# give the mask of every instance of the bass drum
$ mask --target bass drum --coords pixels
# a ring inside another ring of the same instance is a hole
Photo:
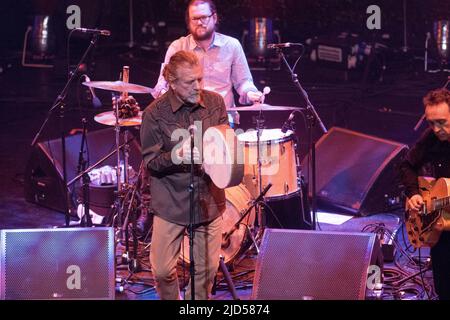
[[[226,199],[226,208],[223,214],[222,235],[227,234],[234,226],[242,216],[248,207],[251,200],[250,194],[244,185],[241,184],[237,186],[225,189]],[[255,220],[255,211],[253,207],[250,212],[241,222],[239,226],[229,237],[229,241],[222,241],[221,255],[224,256],[224,260],[226,264],[230,263],[244,252],[248,248],[251,241],[248,232],[247,225],[250,229],[253,225]],[[180,258],[189,264],[189,236],[188,238],[187,230],[182,245],[182,250]]]

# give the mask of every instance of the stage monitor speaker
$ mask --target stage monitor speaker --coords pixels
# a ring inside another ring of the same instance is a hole
[[[374,295],[375,283],[382,283],[382,265],[383,261],[378,239],[375,234],[369,233],[322,232],[316,231],[276,229],[267,228],[264,233],[257,260],[253,288],[252,298],[258,300],[358,300],[369,299]]]
[[[26,200],[58,211],[65,212],[67,205],[66,196],[63,185],[63,173],[62,160],[61,139],[56,139],[48,141],[39,142],[35,147],[31,154],[25,170],[25,183],[24,192]],[[116,148],[115,141],[115,133],[114,128],[110,128],[89,132],[86,139],[88,152],[84,156],[85,160],[89,160],[89,165],[92,165],[104,157]],[[79,153],[81,142],[81,134],[66,137],[65,141],[66,145],[66,169],[68,182],[77,176]],[[129,155],[129,163],[137,173],[138,172],[142,157],[139,142],[135,139],[133,134],[129,131],[128,136],[128,140],[133,140],[130,142]],[[108,165],[115,167],[117,165],[117,157],[115,153],[97,167]],[[71,209],[75,209],[75,203],[76,191],[71,187],[69,192]],[[124,143],[123,134],[120,134],[120,143]],[[123,147],[121,150],[121,159],[124,159]],[[81,186],[81,181],[78,181],[77,186]]]
[[[114,232],[113,228],[104,227],[96,228],[38,229],[22,229],[0,230],[1,253],[0,272],[1,278],[0,287],[1,299],[21,300],[34,299],[115,299],[115,269]]]
[[[341,128],[333,127],[328,132],[320,138],[316,145],[316,196],[319,204],[331,205],[342,209],[351,214],[358,215],[367,215],[389,211],[402,205],[400,201],[401,193],[400,182],[398,178],[398,166],[404,155],[408,149],[407,145],[371,136]],[[311,197],[311,181],[308,177],[309,157],[305,157],[302,163],[303,172],[309,183],[309,194]]]

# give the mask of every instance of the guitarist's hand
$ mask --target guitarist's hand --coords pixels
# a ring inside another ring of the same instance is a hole
[[[411,210],[419,211],[421,208],[424,202],[422,196],[418,194],[415,194],[417,195],[413,195],[408,201],[407,204],[407,208]]]

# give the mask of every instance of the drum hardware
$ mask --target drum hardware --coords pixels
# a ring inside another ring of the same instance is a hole
[[[236,223],[242,216],[248,207],[252,197],[246,187],[242,184],[236,186],[225,189],[226,201],[226,208],[222,215],[223,222],[222,225],[222,234],[226,234],[234,227]],[[248,236],[252,237],[248,227],[253,225],[255,218],[255,211],[253,206],[247,215],[235,229],[234,232],[230,233],[228,239],[229,245],[221,247],[221,254],[224,258],[224,261],[227,265],[230,264],[248,248]],[[180,259],[187,264],[190,262],[188,254],[183,254],[188,252],[188,242],[187,233],[185,233],[181,251]],[[245,228],[240,227],[245,224]]]
[[[265,195],[272,186],[270,182],[264,189],[258,197],[254,200],[250,206],[249,205],[243,214],[242,214],[240,218],[233,226],[228,232],[223,233],[222,242],[222,246],[221,244],[222,249],[227,248],[230,246],[230,237],[239,227],[241,223],[247,216],[256,205],[261,201],[262,201]],[[257,248],[257,245],[255,241],[254,244]],[[248,225],[245,226],[248,228]],[[258,251],[259,253],[259,249],[257,249]]]
[[[129,146],[127,143],[124,147],[124,169],[123,173],[124,179],[124,184],[121,183],[121,166],[120,151],[116,152],[117,160],[117,167],[116,171],[117,177],[117,195],[115,203],[116,215],[118,222],[118,241],[125,242],[125,253],[122,255],[123,263],[128,264],[133,272],[139,268],[137,258],[137,237],[134,231],[132,232],[133,240],[133,258],[130,258],[129,237],[129,231],[128,227],[129,221],[129,217],[134,208],[135,197],[137,188],[133,188],[129,183]],[[115,96],[113,92],[113,108],[115,119],[115,134],[116,146],[119,146],[120,142],[120,134],[121,128],[120,119],[127,118],[120,115],[129,115],[126,113],[121,113],[121,106],[123,105],[123,101],[128,99],[128,91],[122,91],[120,97]],[[129,67],[124,65],[122,73],[122,82],[127,85],[129,81]],[[136,226],[136,215],[132,213],[132,230],[135,230]],[[125,125],[124,136],[124,140],[127,141],[128,137],[128,131]],[[142,169],[142,163],[139,172],[140,173]],[[126,204],[129,207],[125,210]],[[134,116],[134,112],[131,112],[132,116]],[[125,84],[123,88],[128,87]],[[114,225],[114,218],[113,220],[113,227]]]
[[[128,263],[133,272],[140,268],[137,264],[137,237],[134,231],[136,228],[136,213],[139,201],[137,185],[130,184],[129,175],[129,154],[128,127],[133,126],[137,126],[141,124],[142,113],[137,102],[129,93],[151,93],[153,89],[135,84],[129,83],[129,66],[124,66],[122,72],[122,80],[113,82],[107,81],[95,81],[83,82],[83,85],[94,88],[112,91],[112,111],[99,114],[94,117],[95,121],[105,125],[114,126],[115,136],[116,153],[117,159],[116,175],[117,187],[116,197],[114,203],[114,213],[108,222],[112,227],[117,227],[116,236],[118,242],[125,242],[125,252],[122,256],[124,263]],[[134,256],[130,259],[129,242],[129,230],[128,226],[131,219],[132,228]],[[123,134],[125,143],[120,147],[120,136],[122,127],[124,127]],[[123,170],[120,152],[121,147],[124,153],[123,160]],[[143,169],[143,163],[138,171],[140,177]],[[117,95],[113,92],[120,92],[120,96]]]
[[[151,88],[135,84],[130,83],[123,81],[90,81],[88,82],[83,82],[82,84],[88,87],[110,91],[120,92],[135,93],[147,94],[152,92]]]
[[[310,101],[307,93],[299,81],[297,74],[294,72],[295,64],[293,69],[289,64],[283,52],[282,48],[278,47],[277,46],[276,51],[280,58],[288,69],[292,80],[295,85],[306,102],[307,106],[306,111],[307,127],[309,134],[309,148],[311,155],[311,162],[310,160],[311,167],[310,169],[312,174],[308,177],[311,177],[312,201],[312,218],[313,229],[317,228],[316,227],[316,213],[317,209],[316,202],[316,172],[315,159],[316,155],[315,150],[315,142],[313,139],[313,130],[316,125],[319,125],[323,133],[327,133],[327,130],[325,126],[312,103]]]
[[[265,121],[263,115],[262,110],[260,110],[257,117],[256,118],[256,125],[257,147],[257,158],[258,170],[259,186],[258,184],[259,190],[259,194],[262,194],[263,189],[262,186],[262,167],[260,147],[260,142],[262,131],[264,128],[264,123]],[[264,227],[263,218],[263,207],[259,205],[259,202],[254,202],[257,204],[256,208],[257,216],[257,220],[256,225]]]
[[[249,112],[254,111],[252,112],[272,111],[285,111],[302,110],[303,108],[296,107],[292,106],[275,106],[267,104],[260,103],[256,103],[256,104],[250,106],[238,107],[228,108],[227,111],[244,111]]]

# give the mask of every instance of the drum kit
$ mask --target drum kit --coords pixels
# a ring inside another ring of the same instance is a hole
[[[302,182],[300,178],[299,161],[296,148],[297,144],[295,132],[291,130],[271,129],[260,129],[243,132],[235,131],[227,126],[216,126],[208,129],[205,133],[203,139],[204,163],[203,168],[217,186],[225,190],[226,200],[226,209],[223,215],[223,234],[222,255],[226,264],[232,263],[253,245],[258,250],[257,242],[260,237],[267,221],[275,219],[278,224],[271,227],[291,227],[282,224],[277,218],[277,211],[284,210],[286,215],[306,215],[302,190]],[[128,232],[132,207],[136,206],[138,187],[131,184],[128,178],[128,155],[126,142],[124,148],[124,165],[121,166],[119,137],[122,127],[127,142],[127,128],[139,126],[142,121],[142,112],[137,104],[128,93],[139,94],[149,94],[153,89],[128,82],[128,67],[123,68],[123,81],[91,81],[82,83],[88,87],[122,93],[119,99],[113,99],[113,110],[95,115],[94,120],[98,123],[116,128],[117,181],[123,181],[123,184],[117,182],[118,200],[114,205],[117,216],[109,220],[123,231]],[[253,112],[298,111],[298,107],[256,104],[252,106],[232,108],[233,111]],[[206,156],[208,145],[221,146],[222,155],[226,161],[208,163]],[[189,252],[189,241],[183,241],[184,252]],[[181,255],[180,260],[189,263],[189,256]],[[300,197],[300,204],[286,203]],[[232,130],[232,139],[227,138],[228,130]],[[120,212],[119,208],[129,208],[128,212]],[[265,219],[265,209],[272,217]],[[138,176],[142,178],[142,164]],[[131,198],[126,196],[119,197],[123,194],[131,194]],[[125,107],[125,113],[119,111]],[[121,167],[125,172],[121,173]]]

